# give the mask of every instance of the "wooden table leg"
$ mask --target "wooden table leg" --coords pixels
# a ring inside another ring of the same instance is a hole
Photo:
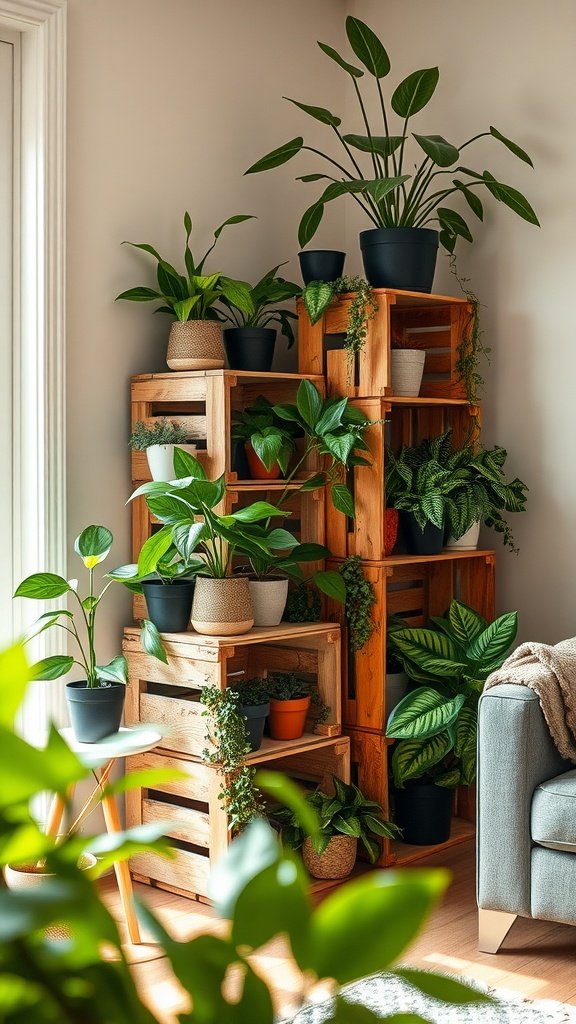
[[[130,941],[135,944],[141,944],[141,936],[134,906],[132,882],[128,862],[122,861],[114,864],[114,868]],[[102,799],[102,808],[107,830],[111,833],[122,831],[120,816],[114,796],[106,795]]]
[[[58,836],[64,815],[65,809],[65,802],[62,796],[55,794],[52,799],[46,825],[46,835],[55,838]]]

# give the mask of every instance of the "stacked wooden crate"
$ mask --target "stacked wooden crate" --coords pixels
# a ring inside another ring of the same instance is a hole
[[[368,336],[363,350],[351,366],[343,342],[352,295],[340,296],[313,327],[302,304],[299,309],[299,368],[302,373],[326,373],[327,394],[344,394],[375,423],[365,433],[371,451],[372,467],[356,467],[349,482],[355,498],[355,519],[349,519],[329,505],[327,512],[327,545],[336,557],[330,567],[336,568],[350,555],[360,556],[376,597],[373,613],[376,628],[366,646],[353,656],[348,650],[344,611],[336,602],[329,605],[329,616],[343,626],[342,690],[344,727],[351,740],[352,773],[366,794],[390,809],[389,750],[392,741],[386,740],[386,616],[398,613],[411,625],[423,625],[431,615],[442,615],[454,597],[474,607],[486,617],[493,618],[495,557],[493,551],[447,551],[437,556],[385,555],[385,442],[397,449],[402,443],[412,445],[452,428],[455,443],[462,444],[479,425],[480,409],[469,404],[457,367],[467,344],[472,311],[467,300],[450,297],[375,289],[379,312],[368,324]],[[392,340],[426,352],[423,382],[419,398],[395,397],[391,390],[390,355]],[[473,807],[468,793],[459,791],[455,800],[455,820],[449,845],[473,834]],[[380,862],[386,866],[427,856],[432,849],[385,841]]]

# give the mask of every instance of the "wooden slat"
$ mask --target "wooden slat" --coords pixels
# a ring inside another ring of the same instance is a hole
[[[207,740],[207,720],[202,717],[203,705],[190,701],[184,701],[177,698],[160,696],[154,694],[140,693],[140,722],[158,725],[163,734],[162,747],[177,752],[184,752],[200,757],[204,749],[210,745]]]
[[[142,823],[161,823],[164,828],[164,834],[171,838],[205,848],[209,848],[210,822],[208,813],[158,800],[146,798],[142,802]]]
[[[128,660],[130,678],[148,682],[163,683],[197,689],[201,689],[214,683],[217,675],[217,667],[214,662],[170,657],[167,664],[139,651],[128,651],[125,646],[124,650]]]
[[[208,880],[210,869],[209,858],[186,850],[175,849],[173,858],[168,859],[152,853],[143,853],[131,858],[130,864],[131,870],[141,875],[179,888],[185,891],[199,894],[204,896],[208,894]]]
[[[277,626],[269,627],[254,627],[245,634],[232,637],[210,637],[201,635],[193,631],[183,634],[163,634],[167,651],[186,656],[186,651],[190,650],[190,656],[197,657],[196,651],[209,651],[211,656],[216,652],[250,644],[265,643],[273,641],[281,642],[285,639],[297,639],[301,636],[310,638],[314,636],[325,637],[338,629],[333,622],[309,623],[292,623],[284,622]],[[124,634],[127,642],[137,640],[139,633],[137,627],[126,627]]]
[[[132,401],[151,403],[158,401],[185,401],[190,402],[205,401],[207,392],[207,379],[205,375],[195,376],[183,375],[178,373],[171,376],[160,374],[151,376],[146,379],[134,379],[132,385]]]
[[[126,773],[161,768],[166,768],[176,772],[184,772],[188,778],[169,780],[155,785],[155,789],[161,792],[204,803],[208,801],[210,773],[214,770],[199,761],[177,757],[165,752],[151,752],[139,755],[135,755],[126,759]]]

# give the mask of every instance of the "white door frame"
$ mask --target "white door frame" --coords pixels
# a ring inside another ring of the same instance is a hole
[[[0,26],[21,33],[21,124],[20,223],[16,231],[15,260],[16,273],[14,359],[14,527],[12,568],[15,583],[34,571],[44,570],[66,575],[65,290],[66,0],[0,0]],[[65,705],[63,685],[36,684],[23,724],[25,733],[34,739],[49,716],[60,720]],[[56,631],[48,631],[41,636],[34,656],[41,657],[62,651],[62,642]],[[33,602],[15,601],[13,607],[13,633],[18,636],[31,616]]]

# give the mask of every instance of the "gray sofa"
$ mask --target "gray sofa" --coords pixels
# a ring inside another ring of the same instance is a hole
[[[496,953],[517,916],[576,925],[576,767],[561,757],[553,743],[536,694],[526,686],[500,685],[489,690],[480,698],[478,736],[477,890],[479,913],[479,949],[486,952]]]

